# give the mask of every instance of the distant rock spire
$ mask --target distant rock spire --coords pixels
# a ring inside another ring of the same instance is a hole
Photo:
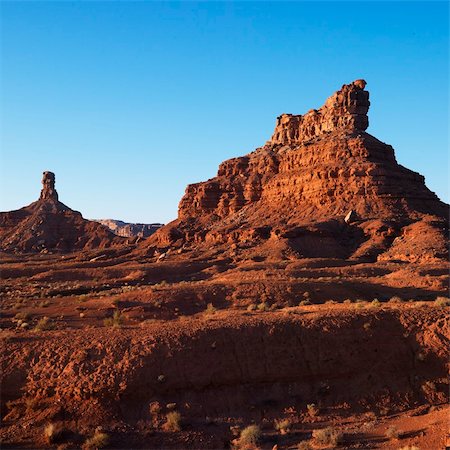
[[[42,183],[43,187],[41,191],[40,198],[42,200],[52,199],[53,200],[58,201],[58,196],[57,192],[55,188],[55,174],[49,171],[45,171],[43,174]]]

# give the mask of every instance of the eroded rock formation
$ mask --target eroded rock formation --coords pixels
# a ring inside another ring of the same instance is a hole
[[[55,188],[55,174],[49,171],[45,171],[43,174],[42,183],[43,187],[41,191],[40,198],[42,200],[52,199],[53,200],[58,201],[58,196],[57,192]]]
[[[219,244],[233,243],[258,246],[271,238],[284,241],[286,248],[301,256],[318,256],[324,251],[319,242],[326,234],[337,249],[336,256],[374,259],[386,252],[396,238],[402,235],[404,227],[422,220],[439,243],[434,254],[422,254],[420,248],[416,248],[413,255],[407,252],[402,256],[407,260],[426,257],[434,258],[446,255],[444,235],[448,216],[448,206],[424,185],[424,177],[398,164],[392,147],[380,141],[366,132],[368,125],[369,93],[365,91],[366,81],[358,80],[344,86],[329,98],[322,107],[302,115],[283,115],[278,118],[273,136],[264,146],[245,156],[231,159],[221,164],[216,177],[205,182],[189,185],[180,203],[178,220],[161,230],[152,242],[159,246],[200,242]],[[351,209],[359,220],[347,224],[344,219]]]
[[[327,100],[324,106],[317,110],[313,109],[304,115],[283,114],[277,118],[277,122],[275,130],[269,144],[297,144],[337,130],[345,130],[349,132],[360,131],[365,131],[368,126],[369,93],[364,90],[366,83],[364,80],[357,80],[354,82],[344,86]]]
[[[59,201],[57,192],[55,188],[55,173],[44,171],[42,181],[42,188],[39,200],[18,210],[0,213],[0,249],[9,252],[36,252],[85,250],[101,248],[122,245],[127,241],[116,236],[101,224],[85,220],[80,213],[71,209]]]

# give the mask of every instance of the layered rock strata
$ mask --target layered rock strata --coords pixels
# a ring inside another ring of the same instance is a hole
[[[368,126],[369,93],[365,90],[366,82],[360,79],[344,86],[329,98],[322,107],[302,115],[284,114],[278,118],[274,134],[266,144],[248,155],[231,159],[222,163],[215,178],[188,186],[179,206],[178,220],[156,234],[152,243],[159,245],[195,242],[234,243],[254,241],[255,246],[274,235],[279,237],[288,234],[290,240],[295,239],[299,254],[305,256],[305,235],[317,237],[317,223],[321,222],[329,235],[340,241],[343,236],[352,243],[340,242],[340,246],[346,247],[345,256],[376,257],[387,251],[394,239],[401,236],[403,227],[424,219],[432,234],[444,236],[449,207],[425,186],[424,177],[398,164],[392,147],[380,141],[365,131]],[[441,239],[434,256],[445,255],[445,239]],[[345,224],[344,219],[350,211],[360,220]],[[365,251],[357,250],[364,244]],[[369,226],[368,221],[378,225]],[[286,244],[292,248],[291,241]]]
[[[95,221],[104,225],[110,229],[113,233],[119,236],[126,237],[135,237],[146,238],[154,234],[157,230],[163,226],[163,224],[157,223],[148,224],[136,223],[130,223],[124,222],[120,220],[106,219],[95,219]]]
[[[35,252],[89,250],[122,245],[127,241],[116,236],[101,224],[85,220],[80,213],[69,208],[58,200],[58,194],[55,188],[55,174],[47,171],[43,173],[42,188],[39,200],[27,206],[15,211],[5,212],[0,213],[0,249],[9,252]]]

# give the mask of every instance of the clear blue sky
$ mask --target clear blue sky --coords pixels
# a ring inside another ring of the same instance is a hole
[[[448,121],[449,7],[447,2],[243,2],[239,3],[209,2],[13,2],[1,1],[1,121],[1,210],[17,209],[38,199],[42,170],[55,171],[60,200],[89,218],[113,218],[138,222],[167,222],[176,217],[177,206],[187,184],[214,177],[220,161],[248,153],[265,142],[273,132],[276,116],[284,112],[300,114],[320,105],[343,84],[365,77],[371,97],[369,133],[394,146],[399,163],[425,175],[427,185],[448,203]]]

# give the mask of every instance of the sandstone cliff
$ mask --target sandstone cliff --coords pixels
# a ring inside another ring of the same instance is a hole
[[[189,185],[180,203],[178,219],[158,232],[149,244],[158,246],[202,244],[229,244],[260,249],[269,242],[282,248],[285,255],[310,257],[327,255],[371,259],[388,257],[395,254],[396,258],[407,259],[446,257],[445,232],[449,207],[424,185],[424,177],[398,164],[392,147],[380,141],[366,132],[368,126],[369,94],[364,80],[358,80],[343,87],[329,98],[321,108],[302,115],[283,114],[278,118],[273,136],[264,146],[245,156],[231,159],[221,164],[216,177],[205,182]],[[421,232],[426,231],[434,243],[432,247],[422,245],[418,237],[413,247],[396,252],[392,247],[396,247],[404,235],[416,222],[421,222]],[[349,224],[343,219],[350,213],[352,219]]]

